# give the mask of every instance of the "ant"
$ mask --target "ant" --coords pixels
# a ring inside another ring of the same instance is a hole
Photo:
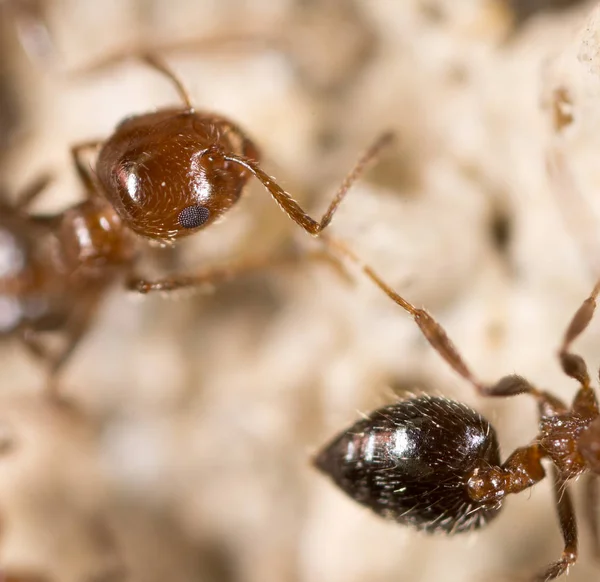
[[[362,264],[362,269],[375,284],[412,316],[424,336],[441,357],[482,396],[501,397],[529,394],[538,402],[539,433],[529,445],[518,448],[502,464],[496,433],[488,421],[464,404],[440,397],[418,396],[376,410],[337,436],[315,457],[314,464],[351,497],[385,518],[429,532],[459,533],[479,528],[496,516],[506,495],[523,491],[545,478],[546,473],[541,461],[551,460],[555,502],[565,547],[561,558],[547,566],[532,579],[536,582],[546,582],[562,575],[575,563],[578,555],[576,518],[567,485],[569,481],[587,473],[589,480],[587,517],[596,550],[600,547],[600,535],[596,518],[597,478],[600,473],[600,414],[598,404],[584,359],[570,351],[571,344],[587,327],[593,316],[600,287],[600,281],[574,315],[566,331],[558,353],[563,371],[579,383],[580,387],[570,407],[554,396],[535,387],[520,375],[507,375],[492,386],[481,382],[470,370],[440,324],[427,312],[414,306],[386,285],[372,269]],[[333,243],[345,255],[360,264],[356,256],[341,243]]]
[[[171,70],[152,53],[132,53],[172,82],[183,102],[183,107],[170,107],[126,118],[108,139],[75,145],[71,150],[75,168],[85,190],[85,201],[52,216],[35,216],[28,211],[48,181],[42,179],[13,205],[4,204],[0,218],[0,258],[4,257],[4,269],[0,261],[0,302],[7,305],[4,324],[0,319],[0,335],[18,331],[30,351],[50,365],[49,393],[56,395],[56,377],[86,332],[101,299],[110,285],[121,277],[126,278],[126,288],[143,294],[155,291],[169,291],[214,283],[282,262],[278,257],[249,258],[207,268],[195,273],[150,281],[135,275],[137,240],[141,238],[165,245],[209,227],[238,201],[251,174],[261,182],[286,214],[309,234],[317,236],[327,227],[352,184],[392,138],[390,133],[383,134],[367,150],[346,177],[320,221],[312,219],[292,197],[260,168],[258,148],[235,123],[219,115],[195,110],[187,90]],[[38,336],[45,331],[61,331],[66,337],[65,347],[57,353],[50,353]],[[87,167],[82,157],[84,152],[99,149],[94,171]],[[302,258],[325,258],[322,253],[306,253]]]

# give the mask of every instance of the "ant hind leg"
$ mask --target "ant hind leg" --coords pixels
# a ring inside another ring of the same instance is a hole
[[[554,486],[554,496],[561,530],[564,541],[564,547],[561,559],[551,564],[533,578],[532,582],[548,582],[557,578],[563,574],[576,562],[578,553],[578,544],[577,527],[573,504],[566,483],[560,476],[556,468],[553,466]]]

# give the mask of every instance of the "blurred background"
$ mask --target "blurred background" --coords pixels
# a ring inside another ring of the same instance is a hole
[[[164,56],[191,92],[198,109],[218,112],[238,122],[263,150],[263,168],[318,217],[359,154],[382,130],[395,130],[399,140],[353,189],[334,220],[332,230],[412,302],[425,306],[441,321],[477,375],[489,382],[514,371],[569,401],[577,386],[561,373],[555,353],[568,322],[600,273],[600,178],[596,156],[600,142],[600,17],[594,2],[546,0],[112,0],[0,1],[0,183],[14,193],[46,170],[57,178],[35,209],[60,211],[83,196],[68,153],[71,144],[108,136],[123,117],[178,103],[173,87],[153,71],[132,61],[79,77],[65,74],[128,45],[153,45],[238,34],[265,36],[265,46],[206,50]],[[45,375],[17,340],[1,342],[0,439],[5,455],[0,458],[1,562],[10,568],[60,582],[116,581],[239,582],[456,582],[521,580],[561,555],[562,545],[548,481],[507,501],[501,515],[481,532],[451,538],[427,536],[382,520],[350,500],[310,464],[319,447],[366,412],[412,392],[442,394],[470,404],[494,423],[505,455],[536,435],[536,406],[525,397],[488,402],[455,376],[423,339],[411,319],[358,274],[349,282],[327,264],[303,264],[243,277],[205,293],[138,297],[116,286],[63,375],[62,389],[77,410],[48,406],[40,396]],[[279,209],[258,184],[251,183],[244,199],[217,225],[170,250],[145,249],[158,269],[184,271],[295,244],[318,249]],[[569,579],[574,582],[598,577],[586,528],[580,524],[581,556]],[[576,346],[595,372],[600,364],[600,321],[595,321]],[[571,486],[580,510],[582,493],[576,482]]]

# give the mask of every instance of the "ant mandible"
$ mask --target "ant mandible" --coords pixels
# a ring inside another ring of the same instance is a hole
[[[326,228],[351,185],[391,139],[391,134],[384,134],[368,149],[345,179],[321,220],[316,222],[258,166],[258,150],[237,125],[221,116],[195,111],[185,88],[168,67],[152,54],[139,54],[140,58],[172,81],[184,102],[184,107],[163,109],[125,119],[105,142],[86,142],[71,149],[76,170],[85,188],[85,200],[55,215],[38,217],[30,212],[31,206],[45,188],[47,178],[37,182],[13,205],[3,201],[0,216],[0,298],[6,309],[0,310],[0,335],[18,333],[32,353],[49,365],[48,392],[56,396],[58,374],[87,331],[102,298],[110,285],[120,278],[126,278],[126,288],[142,293],[165,291],[216,283],[242,274],[287,262],[291,257],[252,257],[206,268],[194,273],[150,281],[141,278],[134,272],[137,256],[137,235],[161,243],[170,243],[208,226],[236,203],[250,175],[256,175],[288,216],[313,236]],[[46,331],[63,332],[66,344],[57,352],[51,352],[39,336]],[[83,151],[100,147],[95,174],[87,167],[82,157]],[[332,259],[326,252],[305,252],[303,259]]]
[[[376,410],[334,438],[315,458],[315,464],[352,498],[386,518],[429,532],[441,531],[450,534],[477,529],[498,514],[506,495],[523,491],[541,481],[546,475],[542,461],[551,460],[555,502],[564,543],[563,555],[533,578],[534,582],[546,582],[562,575],[577,559],[577,529],[574,509],[567,486],[567,482],[584,474],[588,475],[588,508],[586,512],[596,551],[600,550],[600,536],[596,517],[597,479],[600,474],[600,412],[584,359],[570,351],[571,344],[587,327],[593,316],[600,287],[600,281],[572,318],[558,353],[563,372],[580,383],[580,387],[570,407],[547,392],[540,390],[519,375],[509,375],[492,385],[485,384],[474,376],[438,322],[424,310],[417,308],[395,292],[370,268],[363,265],[362,269],[386,294],[411,315],[425,337],[442,358],[482,396],[501,397],[529,394],[538,401],[539,433],[528,446],[518,448],[502,464],[495,431],[488,421],[464,404],[438,397],[418,396]],[[341,243],[331,242],[344,254],[360,265],[358,258]]]
[[[91,195],[103,197],[114,208],[124,227],[147,239],[166,244],[204,229],[226,213],[239,199],[250,176],[255,176],[264,186],[288,217],[311,235],[318,236],[330,223],[337,209],[350,188],[366,167],[394,137],[391,133],[384,133],[369,147],[343,182],[319,222],[311,218],[296,201],[262,170],[259,164],[260,155],[257,147],[234,122],[219,115],[196,110],[187,91],[179,79],[154,53],[141,51],[118,54],[106,59],[105,64],[136,56],[172,82],[183,102],[183,107],[167,108],[126,118],[107,140],[86,142],[74,147],[73,154],[78,171]],[[127,287],[141,293],[170,290],[193,286],[210,281],[210,275],[204,271],[200,276],[172,277],[156,281],[131,277]],[[83,151],[100,148],[95,165],[95,177],[88,171],[82,159]]]

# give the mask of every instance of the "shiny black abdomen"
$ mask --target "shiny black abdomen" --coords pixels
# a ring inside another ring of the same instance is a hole
[[[370,508],[383,517],[427,531],[462,532],[481,526],[498,513],[499,507],[472,501],[467,494],[466,483],[475,467],[500,464],[498,443],[493,428],[482,416],[465,405],[442,398],[422,396],[379,409],[337,436],[317,457],[315,465],[332,477],[335,483],[356,501]]]

